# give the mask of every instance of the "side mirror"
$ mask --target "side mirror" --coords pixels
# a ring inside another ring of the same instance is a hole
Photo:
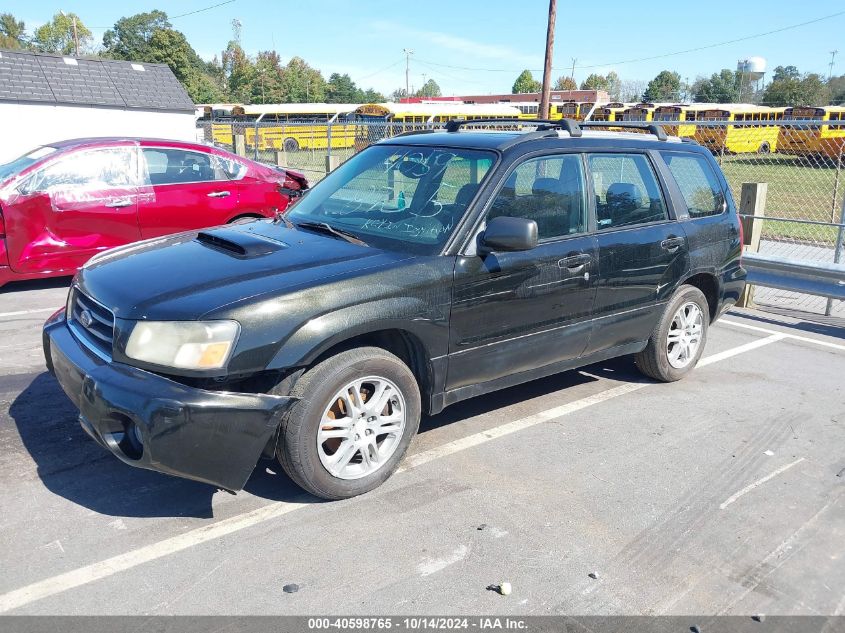
[[[523,218],[500,216],[489,220],[485,230],[480,237],[480,244],[483,252],[500,251],[524,251],[533,249],[538,243],[538,229],[535,221]]]

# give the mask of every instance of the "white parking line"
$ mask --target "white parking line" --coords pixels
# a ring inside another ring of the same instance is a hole
[[[780,474],[786,471],[804,460],[806,458],[802,457],[790,463],[777,469],[768,475],[757,480],[732,495],[719,506],[720,510],[723,510],[741,497]]]
[[[29,314],[33,314],[50,312],[54,312],[60,308],[56,307],[51,307],[49,308],[35,309],[29,310],[25,310],[2,313],[0,313],[0,318],[12,317],[25,315]]]
[[[792,339],[810,343],[842,351],[845,351],[845,345],[837,344],[809,337],[802,336],[789,333],[783,333],[785,337]],[[720,319],[717,323],[764,333],[772,334],[779,333],[775,330],[754,326],[730,320]]]
[[[67,572],[48,578],[0,595],[0,614],[31,603],[99,580],[189,548],[257,525],[311,505],[307,503],[276,502],[244,514],[228,518],[152,544]],[[446,444],[437,448],[407,457],[400,471],[407,471],[435,460],[516,432],[584,409],[659,383],[625,383],[600,393],[511,422]],[[698,365],[704,366],[727,359],[783,339],[784,335],[776,332],[773,336],[753,341],[702,359]]]

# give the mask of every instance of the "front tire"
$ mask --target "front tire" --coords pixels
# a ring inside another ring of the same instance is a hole
[[[289,394],[299,399],[282,421],[276,451],[281,466],[294,482],[316,496],[331,500],[353,497],[367,492],[381,485],[396,470],[419,426],[421,407],[419,388],[412,372],[399,358],[380,348],[367,347],[344,351],[323,361],[308,371],[296,383]]]
[[[647,376],[663,382],[678,381],[696,366],[704,350],[709,324],[709,306],[706,298],[699,288],[689,285],[683,285],[676,292],[667,305],[661,318],[655,326],[645,349],[636,355],[635,360],[638,369]]]

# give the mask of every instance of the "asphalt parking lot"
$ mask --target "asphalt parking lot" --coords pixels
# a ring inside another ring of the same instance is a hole
[[[845,330],[752,311],[734,311],[712,329],[703,362],[687,380],[666,386],[642,379],[629,359],[615,360],[468,401],[426,420],[401,471],[374,493],[344,502],[323,503],[302,493],[269,461],[257,468],[244,491],[235,496],[195,483],[127,467],[88,439],[77,424],[75,410],[43,366],[40,324],[64,302],[66,279],[56,282],[11,286],[0,291],[0,558],[0,613],[19,614],[683,614],[844,614],[845,602]],[[503,580],[512,583],[514,593],[504,597],[486,588]],[[282,591],[291,582],[300,586],[295,594]]]

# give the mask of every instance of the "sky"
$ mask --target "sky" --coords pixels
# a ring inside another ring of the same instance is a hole
[[[373,0],[303,0],[298,1],[230,0],[219,6],[202,10],[225,0],[172,0],[168,2],[90,0],[60,1],[4,0],[2,10],[11,12],[30,29],[49,20],[59,10],[74,11],[93,32],[95,42],[102,42],[102,33],[120,17],[158,8],[172,16],[201,10],[172,20],[202,57],[209,59],[223,50],[232,36],[232,20],[240,20],[242,45],[249,54],[275,48],[284,61],[298,55],[328,76],[333,72],[348,73],[361,88],[372,87],[387,94],[405,85],[405,49],[410,49],[410,83],[413,89],[434,78],[444,94],[476,94],[507,93],[522,68],[533,69],[535,78],[542,79],[548,0],[483,0],[430,0],[408,3]],[[555,39],[553,76],[570,75],[575,58],[575,78],[579,83],[592,72],[603,74],[613,69],[625,80],[649,80],[663,69],[677,71],[684,81],[736,66],[737,60],[757,56],[765,58],[769,72],[779,65],[796,65],[801,72],[815,72],[827,77],[832,50],[840,49],[832,73],[845,75],[845,2],[799,4],[791,0],[750,0],[689,12],[691,4],[606,0],[600,3],[559,3]],[[794,28],[738,41],[734,41],[808,22],[836,13],[840,15]],[[694,3],[705,8],[711,3]]]

